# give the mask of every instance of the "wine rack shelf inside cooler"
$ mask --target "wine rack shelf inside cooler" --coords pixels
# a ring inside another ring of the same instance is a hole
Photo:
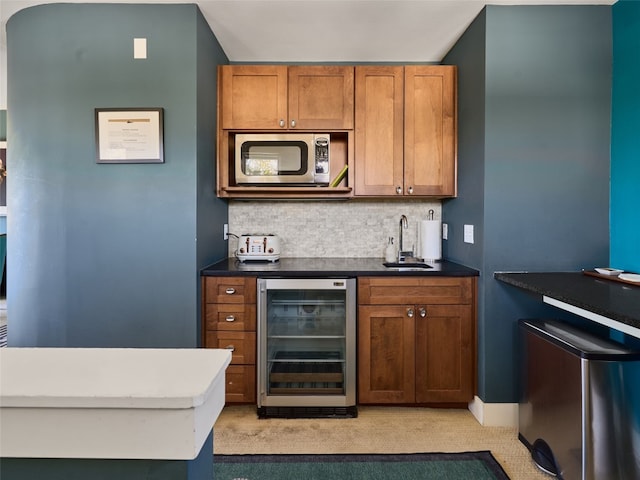
[[[297,352],[287,351],[285,352],[277,352],[272,360],[269,375],[270,392],[274,394],[341,394],[344,390],[344,362],[339,352]]]

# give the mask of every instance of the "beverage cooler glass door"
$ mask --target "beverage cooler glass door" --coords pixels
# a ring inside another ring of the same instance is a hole
[[[355,344],[355,279],[258,279],[258,406],[346,406],[355,405]]]

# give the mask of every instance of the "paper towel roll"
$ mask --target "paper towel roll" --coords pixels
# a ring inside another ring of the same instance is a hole
[[[441,235],[442,229],[440,220],[422,220],[420,224],[420,242],[419,244],[421,248],[420,256],[426,261],[437,260],[441,260],[442,250]]]

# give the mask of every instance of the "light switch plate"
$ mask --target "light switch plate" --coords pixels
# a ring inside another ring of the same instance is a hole
[[[474,242],[474,226],[465,224],[464,227],[464,242],[467,243],[473,244]]]
[[[442,226],[442,239],[447,240],[448,238],[448,225],[447,223],[443,223]]]
[[[134,59],[147,59],[147,38],[134,38]]]

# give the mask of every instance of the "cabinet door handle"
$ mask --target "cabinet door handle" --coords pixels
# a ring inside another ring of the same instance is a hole
[[[291,120],[290,124],[292,125],[289,125],[293,128],[297,127],[296,126],[296,122],[295,120]]]
[[[284,120],[285,119],[280,119],[279,124],[280,127],[283,128],[284,128],[286,124]]]
[[[411,318],[414,316],[414,310],[412,308],[408,308],[410,309],[407,309],[407,315],[410,319]]]
[[[413,188],[411,185],[408,189],[408,193],[411,194],[413,193]]]
[[[425,318],[427,314],[426,309],[423,307],[422,306],[419,310],[419,314],[421,318]]]
[[[232,315],[230,315],[225,318],[225,321],[229,322],[233,322],[235,321],[235,317]]]
[[[401,194],[402,192],[402,188],[401,186],[397,186],[396,188],[396,192],[397,194]]]
[[[231,295],[235,293],[235,289],[231,287],[227,287],[225,292],[227,293],[225,294]]]
[[[233,345],[226,345],[228,346],[224,347],[226,349],[231,351],[231,352],[235,351],[235,346]]]

